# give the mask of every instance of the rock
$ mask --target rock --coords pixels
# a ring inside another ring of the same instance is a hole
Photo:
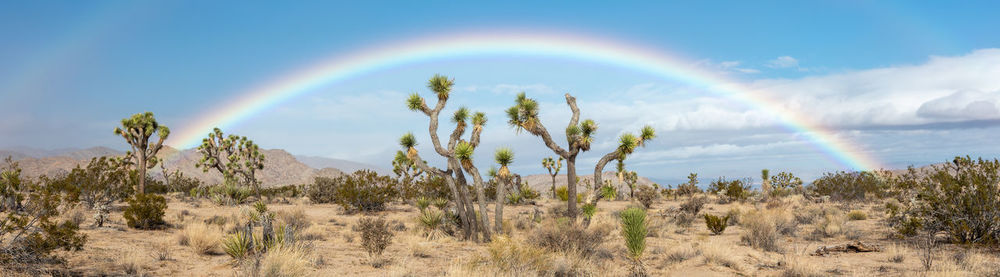
[[[832,253],[837,252],[849,253],[868,252],[880,252],[880,249],[878,245],[864,243],[860,241],[856,241],[850,243],[838,245],[830,246],[821,246],[813,253],[810,255],[817,256],[826,256]]]

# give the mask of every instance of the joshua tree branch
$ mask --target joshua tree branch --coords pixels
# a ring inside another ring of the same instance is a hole
[[[578,125],[579,122],[580,112],[579,108],[577,106],[575,97],[571,96],[568,92],[565,95],[567,103],[570,108],[572,112],[572,116],[570,121],[567,127],[568,128]]]

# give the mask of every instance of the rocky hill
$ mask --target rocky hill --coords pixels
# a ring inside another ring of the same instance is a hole
[[[94,147],[85,149],[41,150],[33,149],[23,152],[16,149],[0,150],[0,154],[4,157],[10,156],[19,163],[25,175],[31,177],[37,177],[43,175],[53,176],[66,173],[78,165],[86,165],[92,157],[124,155],[124,152],[104,147]],[[311,183],[316,176],[334,177],[344,174],[342,170],[328,167],[320,168],[314,168],[300,161],[293,155],[281,149],[264,150],[265,160],[265,169],[257,175],[265,187]],[[201,156],[192,149],[179,150],[165,146],[158,154],[168,171],[179,170],[186,176],[198,178],[209,184],[222,182],[221,174],[213,170],[206,172],[194,166]],[[162,168],[158,166],[150,170],[149,174],[155,178],[162,179]]]

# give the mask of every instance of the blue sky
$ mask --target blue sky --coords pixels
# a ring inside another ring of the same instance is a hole
[[[124,144],[110,132],[120,118],[149,109],[175,131],[203,113],[244,95],[248,89],[330,57],[429,35],[518,30],[581,34],[641,45],[690,60],[692,65],[776,94],[790,107],[796,107],[891,167],[944,161],[955,155],[997,157],[1000,148],[994,137],[1000,132],[1000,31],[994,2],[830,1],[700,2],[696,3],[624,2],[594,5],[574,1],[481,3],[477,2],[365,2],[165,1],[0,2],[0,145],[51,148],[103,146],[124,149]],[[504,125],[502,111],[521,89],[542,102],[543,118],[550,127],[565,124],[567,111],[560,95],[569,91],[578,97],[584,115],[601,123],[597,150],[581,157],[583,172],[611,144],[617,134],[648,123],[658,127],[661,137],[634,157],[631,168],[667,183],[682,180],[688,171],[707,176],[755,176],[761,167],[791,171],[808,178],[844,167],[817,152],[798,134],[789,133],[759,112],[667,79],[599,64],[549,58],[488,56],[425,62],[380,71],[322,88],[278,105],[226,130],[249,136],[266,148],[283,148],[293,153],[343,158],[387,166],[399,134],[414,130],[427,145],[425,118],[402,108],[405,95],[416,90],[426,94],[423,82],[437,72],[456,78],[456,94],[449,106],[465,105],[488,113],[492,120],[478,158],[485,169],[494,146],[510,146],[519,154],[514,169],[528,174],[542,171],[537,161],[550,154],[535,137],[517,135]]]

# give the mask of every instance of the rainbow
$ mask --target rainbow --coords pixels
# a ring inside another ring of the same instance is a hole
[[[610,65],[633,70],[685,83],[744,103],[752,107],[772,113],[787,130],[802,135],[819,150],[842,165],[855,170],[867,170],[879,168],[879,163],[848,142],[838,139],[832,132],[809,120],[807,116],[786,109],[764,94],[737,82],[692,66],[693,63],[651,49],[602,38],[556,33],[502,33],[480,32],[427,37],[398,43],[392,43],[388,46],[339,55],[246,92],[245,96],[225,106],[203,115],[174,134],[168,143],[181,149],[199,146],[202,138],[215,127],[226,128],[286,100],[335,83],[378,71],[416,63],[455,58],[496,55],[519,55],[569,59]]]

